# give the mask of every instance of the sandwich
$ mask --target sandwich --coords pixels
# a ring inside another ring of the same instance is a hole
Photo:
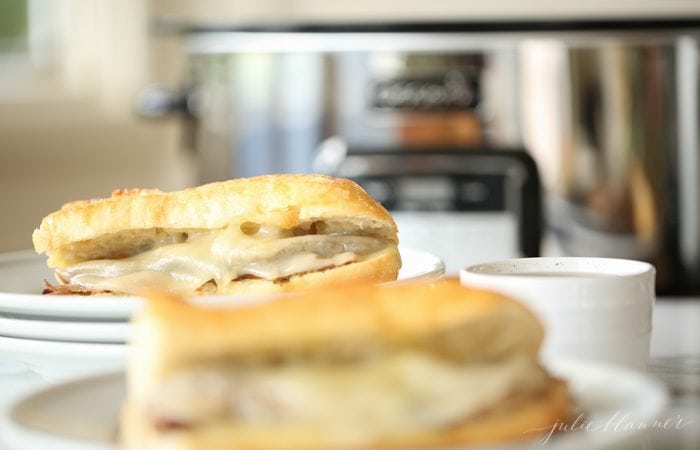
[[[310,291],[263,303],[233,308],[206,308],[188,303],[171,294],[150,293],[144,308],[134,318],[126,402],[122,409],[121,444],[128,450],[175,449],[181,450],[266,449],[357,449],[424,448],[487,443],[532,438],[567,419],[570,402],[565,382],[551,376],[537,361],[544,330],[532,313],[520,304],[496,293],[462,287],[455,279],[427,283],[409,282],[385,285],[361,285]]]
[[[136,294],[146,289],[157,289],[187,295],[207,294],[211,295],[285,292],[347,282],[382,282],[396,279],[401,262],[397,247],[397,228],[389,213],[354,182],[320,175],[269,175],[214,183],[171,193],[143,189],[115,191],[110,198],[69,203],[44,218],[33,234],[34,250],[48,255],[48,267],[55,269],[56,284],[47,283],[45,293],[66,294]]]

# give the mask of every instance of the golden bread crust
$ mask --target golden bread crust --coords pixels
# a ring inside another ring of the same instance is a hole
[[[148,399],[172,375],[185,372],[200,365],[218,361],[225,366],[232,364],[316,364],[409,350],[457,360],[461,363],[499,361],[525,356],[534,360],[543,338],[543,329],[536,317],[524,306],[497,293],[464,287],[454,278],[433,282],[400,282],[388,285],[345,285],[336,289],[327,288],[236,308],[198,307],[166,294],[151,293],[144,307],[136,316],[128,376],[129,386],[128,399],[122,410],[122,444],[129,450],[318,449],[358,449],[341,438],[323,430],[281,424],[249,424],[222,419],[188,428],[157,430],[148,412]],[[370,449],[423,448],[529,439],[545,433],[554,424],[568,419],[570,401],[566,383],[549,377],[536,392],[514,391],[511,396],[488,409],[451,426],[411,430],[401,434],[379,436],[366,447]]]
[[[139,238],[139,233],[163,230],[220,229],[232,223],[239,223],[247,221],[284,228],[290,228],[316,220],[332,219],[341,220],[355,226],[373,231],[373,235],[397,242],[395,223],[387,211],[355,183],[349,180],[319,175],[268,175],[213,183],[172,193],[165,193],[152,189],[116,190],[110,198],[72,202],[45,217],[32,235],[35,251],[49,255],[49,267],[60,267],[80,261],[73,253],[81,251],[70,244],[86,242],[105,236],[116,242]],[[100,242],[100,245],[112,245],[112,242]]]
[[[545,391],[532,395],[513,398],[490,410],[454,426],[438,430],[408,432],[399,436],[379,440],[366,447],[370,449],[421,448],[439,448],[460,445],[480,445],[505,441],[533,439],[548,432],[553,425],[566,422],[569,418],[571,403],[566,383],[558,379],[551,379]],[[190,430],[175,430],[164,435],[157,432],[132,404],[126,404],[122,411],[122,443],[127,450],[227,450],[233,448],[240,450],[285,449],[332,449],[349,448],[335,444],[317,430],[286,429],[281,427],[242,427],[227,423],[218,423]]]
[[[132,339],[132,358],[128,373],[131,393],[136,399],[145,397],[152,388],[169,375],[204,360],[254,361],[263,362],[289,358],[354,359],[370,353],[413,347],[419,342],[422,349],[460,360],[494,360],[521,353],[535,357],[543,338],[543,327],[530,311],[520,304],[493,292],[462,287],[458,280],[448,279],[430,283],[405,282],[388,285],[349,285],[306,292],[302,295],[235,308],[218,309],[197,307],[165,294],[154,293],[135,318]]]

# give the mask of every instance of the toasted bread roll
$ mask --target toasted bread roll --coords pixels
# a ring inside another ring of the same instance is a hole
[[[96,293],[134,294],[146,288],[156,288],[186,294],[220,294],[282,292],[347,281],[386,281],[396,279],[400,264],[396,225],[387,212],[354,182],[318,175],[272,175],[214,183],[170,194],[154,190],[120,190],[107,199],[74,202],[47,216],[32,236],[36,252],[48,254],[48,266],[55,269],[59,287],[49,286],[48,292],[91,294]]]
[[[166,294],[153,293],[136,318],[128,376],[128,398],[123,410],[122,441],[127,449],[225,449],[406,448],[492,442],[533,437],[568,415],[569,401],[565,383],[548,375],[538,362],[537,353],[543,337],[542,327],[533,315],[520,304],[494,293],[466,288],[453,279],[431,283],[409,283],[325,289],[238,308],[200,308]]]

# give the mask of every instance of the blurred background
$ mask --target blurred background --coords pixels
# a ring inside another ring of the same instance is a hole
[[[509,257],[548,254],[622,257],[649,260],[657,266],[659,292],[674,294],[700,291],[700,156],[698,152],[700,2],[688,0],[641,0],[570,2],[543,0],[529,2],[525,10],[512,0],[471,1],[431,0],[327,2],[315,0],[214,1],[2,0],[0,10],[0,252],[31,248],[31,232],[45,215],[71,200],[107,196],[114,188],[147,187],[173,190],[220,179],[280,172],[321,172],[354,178],[394,213],[400,226],[402,243],[436,252],[451,273],[470,263]]]

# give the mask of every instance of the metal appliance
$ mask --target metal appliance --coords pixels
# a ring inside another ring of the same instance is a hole
[[[399,229],[399,237],[402,244],[427,250],[439,256],[445,264],[447,274],[457,275],[460,269],[468,265],[517,256],[535,256],[539,255],[542,227],[541,194],[538,173],[534,161],[522,150],[440,150],[433,148],[429,150],[388,150],[371,152],[359,150],[348,152],[336,166],[325,169],[335,175],[356,180],[374,198],[390,209]],[[321,149],[318,159],[322,159],[331,148]]]
[[[398,156],[417,149],[482,149],[523,148],[536,162],[545,192],[545,242],[542,253],[626,257],[651,261],[657,266],[660,293],[700,292],[700,158],[699,147],[700,18],[653,21],[632,20],[602,21],[367,24],[251,27],[189,28],[181,30],[191,55],[190,89],[185,99],[146,102],[149,115],[162,115],[184,106],[193,121],[193,140],[200,163],[202,181],[275,172],[310,172],[320,149],[331,145],[373,153],[394,149]]]

